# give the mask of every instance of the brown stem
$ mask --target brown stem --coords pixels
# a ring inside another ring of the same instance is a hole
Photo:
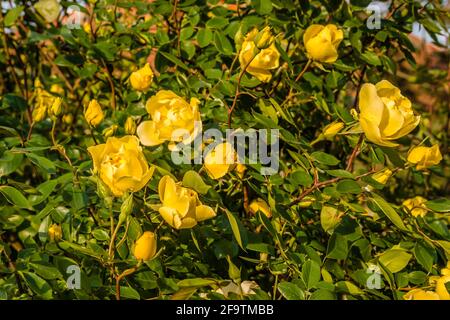
[[[295,79],[295,82],[298,82],[303,76],[310,66],[313,60],[309,59],[306,64],[302,70]],[[282,105],[283,105],[292,98],[293,90],[292,86],[289,91],[288,95],[286,98],[282,103]]]
[[[361,146],[364,136],[364,134],[360,134],[358,141],[354,148],[352,153],[348,160],[346,170],[351,172],[353,169],[354,160],[355,160]]]

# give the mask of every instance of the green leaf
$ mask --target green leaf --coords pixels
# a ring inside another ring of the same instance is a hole
[[[258,14],[262,15],[266,15],[271,13],[272,9],[272,1],[270,0],[252,0],[252,5],[255,9]]]
[[[298,185],[309,187],[313,182],[313,180],[310,174],[304,170],[297,170],[291,174],[291,176],[294,182]]]
[[[56,172],[56,167],[54,163],[50,160],[44,157],[36,155],[37,154],[31,153],[26,153],[26,157],[28,157],[34,164],[50,174],[52,174]]]
[[[428,201],[425,204],[429,209],[436,212],[443,213],[450,212],[450,199],[444,198],[440,199],[439,199]]]
[[[196,38],[200,47],[203,48],[207,46],[212,42],[213,38],[213,33],[210,29],[206,28],[202,28],[204,29],[200,29],[197,33]]]
[[[5,151],[3,155],[0,159],[0,177],[9,175],[10,174],[17,170],[18,168],[22,163],[23,158],[23,154],[19,153],[14,153],[9,151]]]
[[[378,259],[391,273],[395,273],[400,271],[406,267],[411,259],[412,255],[403,249],[397,249],[389,249],[381,254]]]
[[[350,179],[354,179],[356,177],[350,172],[345,170],[339,169],[335,169],[337,170],[326,170],[326,173],[332,176],[337,177]]]
[[[239,246],[245,251],[245,250],[242,243],[242,239],[241,237],[239,225],[236,217],[231,213],[227,210],[226,212],[228,220],[231,226],[233,234]]]
[[[341,219],[340,217],[340,213],[337,208],[329,206],[323,206],[320,215],[320,220],[322,228],[327,232],[332,232],[337,224],[339,223]]]
[[[379,207],[382,211],[394,224],[396,226],[400,229],[404,231],[408,231],[401,218],[396,211],[392,208],[390,204],[388,203],[382,198],[376,194],[373,194],[372,197],[373,202]]]
[[[172,62],[176,65],[183,69],[187,71],[189,71],[188,65],[187,67],[181,60],[174,56],[169,53],[160,50],[157,52],[167,59]]]
[[[337,191],[341,193],[346,193],[359,194],[363,191],[362,190],[360,186],[356,181],[347,179],[348,180],[343,180],[337,183],[336,188]]]
[[[278,284],[278,290],[283,296],[285,298],[288,300],[304,300],[305,298],[304,292],[296,285],[295,284],[290,282],[283,281]]]
[[[226,36],[223,33],[215,31],[217,32],[214,32],[214,43],[216,47],[219,52],[225,55],[232,55],[233,53],[233,48],[230,42]]]
[[[315,287],[320,280],[321,274],[320,269],[320,265],[316,262],[313,260],[308,260],[303,264],[302,269],[302,277],[306,285],[308,290]]]
[[[423,241],[418,241],[420,242],[417,242],[414,248],[414,255],[418,263],[423,266],[426,271],[429,272],[431,271],[433,265],[437,258],[436,252],[434,248]]]
[[[9,27],[13,25],[18,18],[22,12],[24,8],[24,6],[18,6],[9,10],[8,11],[4,18],[4,23],[5,27]]]
[[[213,279],[195,278],[191,278],[193,279],[186,279],[182,280],[177,283],[177,286],[181,288],[184,287],[201,287],[217,284],[217,281]]]
[[[0,191],[10,203],[20,208],[24,208],[27,209],[32,210],[31,204],[29,202],[22,193],[15,188],[10,186],[0,186]]]
[[[327,258],[342,260],[347,258],[348,250],[348,242],[345,236],[335,233],[333,233],[328,243],[327,252]]]
[[[120,294],[121,298],[125,298],[129,299],[140,300],[140,295],[138,291],[130,287],[122,286],[120,286]]]
[[[206,194],[211,187],[204,182],[202,178],[196,171],[190,170],[184,174],[182,183],[184,187],[190,188],[201,194]]]
[[[24,271],[19,271],[19,272],[22,276],[25,282],[33,292],[37,294],[39,296],[45,299],[51,299],[53,298],[52,289],[48,283],[43,279],[37,275],[33,273]]]
[[[39,263],[29,263],[30,268],[32,268],[35,272],[36,273],[43,278],[49,280],[58,279],[62,279],[63,277],[59,270],[55,267],[49,264]]]
[[[311,154],[311,157],[318,162],[326,165],[330,165],[333,166],[338,164],[341,162],[337,158],[332,155],[320,151],[316,151]]]

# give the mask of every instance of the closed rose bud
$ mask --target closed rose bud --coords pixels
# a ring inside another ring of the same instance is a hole
[[[112,137],[114,135],[118,128],[118,125],[113,125],[107,128],[102,131],[103,136],[106,138]]]
[[[416,197],[409,199],[405,200],[403,203],[404,208],[406,209],[405,211],[416,217],[420,216],[423,217],[428,213],[428,211],[425,205],[427,201],[426,199],[420,196],[416,196]]]
[[[64,123],[69,124],[69,125],[72,124],[73,120],[73,115],[71,114],[64,114],[62,118]]]
[[[53,241],[58,241],[62,239],[62,231],[61,226],[60,226],[56,224],[52,224],[49,228],[48,230],[48,234],[49,238]]]
[[[270,218],[272,217],[272,213],[270,208],[268,204],[263,199],[259,198],[257,199],[252,201],[249,206],[249,210],[252,214],[256,214],[259,211],[265,215],[266,217]]]
[[[135,122],[132,117],[128,117],[125,122],[124,126],[124,130],[126,134],[131,135],[133,135],[134,134],[136,130],[136,126]]]
[[[344,128],[344,123],[340,122],[334,122],[328,125],[324,128],[322,133],[325,139],[331,139]]]
[[[384,170],[379,171],[372,175],[372,179],[373,179],[379,183],[384,185],[392,175],[394,173],[388,168],[382,169]]]
[[[403,96],[400,90],[388,81],[384,80],[374,85],[369,83],[363,84],[359,94],[360,124],[368,140],[378,145],[389,147],[395,147],[399,145],[393,141],[410,133],[418,124],[420,120],[420,116],[416,116],[412,108],[410,100]]]
[[[145,91],[151,86],[153,77],[153,73],[151,69],[149,64],[147,63],[144,67],[136,71],[131,74],[129,79],[131,84],[134,89],[140,91]]]
[[[266,49],[259,50],[255,42],[255,38],[258,36],[258,29],[254,29],[247,34],[241,46],[241,49],[239,55],[239,61],[242,70],[246,67],[246,72],[254,76],[262,82],[269,82],[272,77],[271,70],[277,69],[279,66],[279,62],[280,54],[274,43],[270,44]],[[265,35],[266,40],[261,39],[262,42],[270,41]]]
[[[93,99],[89,103],[87,108],[84,114],[86,120],[90,125],[95,127],[99,125],[103,120],[104,119],[104,115],[101,107],[97,100]]]
[[[61,113],[62,109],[61,107],[62,103],[62,99],[59,97],[55,97],[55,98],[49,110],[49,114],[56,117],[57,116]]]
[[[134,249],[134,257],[138,260],[140,260],[147,261],[151,259],[155,256],[157,247],[156,238],[154,233],[149,231],[145,231],[140,238],[136,241]]]
[[[273,43],[275,38],[272,34],[270,26],[266,26],[263,30],[258,33],[255,38],[254,41],[258,49],[265,49],[269,47]]]
[[[427,168],[438,164],[442,160],[442,156],[438,145],[437,144],[431,147],[418,146],[411,149],[408,154],[407,160],[411,163],[416,165],[417,170],[422,170]]]
[[[303,41],[307,52],[307,56],[311,59],[320,62],[330,63],[334,63],[338,58],[338,54],[337,50],[340,43],[343,39],[343,34],[342,30],[339,30],[334,24],[329,24],[325,26],[316,24],[314,24],[307,28],[303,36]]]
[[[245,172],[247,169],[247,167],[243,164],[237,164],[235,170],[238,175],[241,178],[239,179],[243,179]]]
[[[312,203],[316,201],[316,199],[315,198],[310,196],[306,196],[297,204],[299,207],[306,208],[312,205]]]

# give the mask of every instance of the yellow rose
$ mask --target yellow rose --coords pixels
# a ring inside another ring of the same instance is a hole
[[[426,291],[422,289],[414,289],[405,294],[403,297],[404,300],[440,300],[440,298],[438,294],[432,291]]]
[[[372,179],[373,179],[379,183],[384,185],[392,175],[394,173],[388,168],[382,169],[384,170],[379,171],[372,175]]]
[[[137,127],[137,134],[142,144],[146,146],[155,146],[167,141],[171,141],[169,148],[173,147],[175,142],[181,142],[188,144],[192,142],[201,129],[201,120],[198,106],[199,100],[192,97],[190,104],[170,90],[161,90],[147,101],[146,105],[146,109],[152,119],[149,121],[144,121]],[[185,133],[188,135],[183,135],[179,133]]]
[[[266,26],[265,28],[256,35],[254,42],[255,42],[258,49],[265,49],[269,47],[273,43],[275,38],[272,34],[271,29],[270,27]]]
[[[89,147],[88,150],[93,160],[94,173],[99,173],[100,178],[110,189],[115,196],[122,196],[126,191],[136,192],[143,188],[151,178],[154,171],[154,167],[149,167],[138,141],[137,137],[128,135],[121,138],[112,137],[108,138],[107,143]]]
[[[336,61],[338,57],[338,53],[337,50],[340,43],[343,39],[343,32],[334,25],[333,24],[329,24],[325,26],[316,24],[314,24],[307,28],[303,36],[303,41],[307,52],[307,56],[311,59],[316,61],[328,63],[332,63]]]
[[[436,292],[439,296],[441,300],[450,300],[450,295],[447,289],[445,284],[448,282],[450,282],[450,275],[444,275],[437,280],[436,285]]]
[[[136,242],[134,248],[134,255],[137,260],[140,260],[147,261],[151,259],[155,256],[157,247],[155,234],[153,232],[147,231],[142,234],[142,235]]]
[[[204,166],[209,176],[213,179],[219,179],[225,175],[234,168],[236,160],[236,153],[231,144],[227,142],[216,145],[205,157],[204,160]]]
[[[39,0],[34,6],[41,16],[43,16],[46,21],[49,22],[56,20],[61,10],[61,7],[57,0]]]
[[[331,139],[339,132],[343,129],[344,125],[344,123],[340,122],[334,122],[328,125],[324,128],[322,133],[325,139]]]
[[[56,224],[53,224],[49,227],[48,232],[49,238],[53,241],[57,241],[61,240],[62,236],[62,231],[61,226],[60,226]]]
[[[436,165],[442,160],[442,156],[438,145],[437,144],[431,147],[418,146],[411,149],[408,154],[407,160],[411,163],[416,165],[417,170],[422,170],[434,165]]]
[[[158,188],[159,195],[162,205],[159,209],[159,212],[165,221],[174,228],[178,229],[193,228],[198,222],[215,217],[217,215],[212,208],[201,203],[196,192],[188,188],[183,187],[176,183],[170,176],[167,175],[162,177],[159,183]]]
[[[95,127],[96,126],[100,124],[104,118],[104,115],[101,107],[97,100],[93,99],[89,103],[87,108],[84,114],[86,121],[91,125]]]
[[[258,29],[254,29],[247,34],[245,40],[243,41],[239,55],[239,59],[242,70],[247,66],[246,71],[262,82],[269,82],[272,76],[271,71],[279,67],[279,59],[280,55],[274,43],[273,43],[265,49],[259,50],[255,43],[255,39],[258,34]],[[259,39],[263,42],[269,41],[265,35],[263,39]]]
[[[450,261],[448,261],[447,264],[446,268],[441,269],[441,273],[443,276],[450,275]]]
[[[252,201],[249,206],[249,210],[252,214],[256,214],[259,211],[265,215],[266,217],[270,218],[272,217],[272,213],[270,208],[266,201],[260,198],[257,199]]]
[[[416,197],[409,199],[408,199],[403,202],[403,206],[407,209],[406,211],[411,213],[414,217],[418,217],[419,216],[424,217],[428,212],[427,207],[423,204],[428,201],[424,198],[420,196],[416,196]]]
[[[403,96],[398,88],[394,86],[388,81],[382,80],[375,85],[367,83],[362,86],[359,94],[360,124],[368,140],[381,146],[392,147],[399,146],[392,141],[400,138],[411,132],[418,124],[420,120],[420,116],[415,116],[411,106],[410,100]]]
[[[151,86],[153,77],[153,73],[151,69],[149,64],[147,63],[144,67],[132,73],[129,78],[132,86],[135,90],[141,91],[145,91]]]

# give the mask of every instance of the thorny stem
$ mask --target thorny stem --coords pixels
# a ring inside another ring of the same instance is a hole
[[[138,264],[131,268],[124,271],[119,275],[116,278],[116,300],[120,300],[120,281],[127,276],[132,274],[138,270],[142,263],[142,260],[138,262]]]

